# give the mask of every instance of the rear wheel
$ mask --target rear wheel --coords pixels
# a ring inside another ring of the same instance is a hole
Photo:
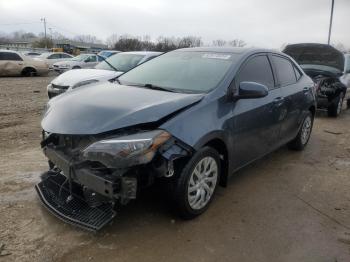
[[[28,77],[33,76],[35,76],[37,72],[36,71],[34,68],[30,68],[30,67],[28,68],[24,68],[22,71],[22,76]]]
[[[288,143],[288,147],[293,150],[297,150],[299,151],[304,149],[308,142],[311,135],[311,133],[313,125],[313,114],[309,111],[307,115],[306,115],[304,119],[301,127],[297,135],[292,141]]]
[[[208,207],[214,195],[219,179],[221,170],[220,161],[220,157],[217,151],[209,147],[204,147],[197,152],[189,161],[185,166],[177,180],[174,192],[174,198],[177,209],[180,216],[185,219],[191,219],[203,213]]]
[[[332,117],[338,117],[340,114],[342,110],[342,108],[344,97],[344,93],[340,93],[339,95],[334,101],[328,108],[328,115]]]

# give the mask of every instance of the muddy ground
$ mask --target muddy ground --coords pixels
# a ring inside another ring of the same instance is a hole
[[[324,113],[318,112],[312,137],[306,150],[302,152],[293,152],[283,148],[239,172],[231,179],[226,189],[220,188],[214,202],[205,214],[192,221],[181,221],[172,213],[171,208],[156,188],[144,194],[136,201],[122,210],[112,225],[107,227],[97,234],[92,234],[65,224],[48,213],[40,204],[33,187],[39,179],[39,174],[48,167],[39,147],[41,114],[46,100],[46,86],[52,77],[29,78],[0,78],[0,261],[241,261],[270,261],[345,262],[350,261],[350,110],[346,111],[339,119],[328,118]]]

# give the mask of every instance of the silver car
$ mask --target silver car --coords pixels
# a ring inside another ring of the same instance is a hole
[[[89,68],[93,68],[100,62],[104,60],[103,58],[98,56],[95,54],[81,54],[71,59],[55,63],[54,62],[53,68],[56,72],[60,73],[73,69]]]
[[[97,65],[96,65],[94,69],[89,69],[71,70],[64,73],[54,79],[47,87],[49,99],[59,94],[81,87],[90,85],[99,82],[109,81],[137,66],[162,54],[161,52],[137,51],[134,52],[124,52],[113,55],[108,58]]]
[[[48,64],[50,69],[53,69],[53,65],[58,62],[62,61],[66,61],[73,58],[73,56],[69,54],[62,52],[46,52],[48,53],[44,53],[37,57],[40,59],[44,61]]]

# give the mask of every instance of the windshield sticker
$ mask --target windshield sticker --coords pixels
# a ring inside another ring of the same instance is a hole
[[[231,58],[231,55],[225,54],[221,54],[205,53],[207,54],[203,54],[202,57],[202,58],[215,59],[220,59],[227,60]]]

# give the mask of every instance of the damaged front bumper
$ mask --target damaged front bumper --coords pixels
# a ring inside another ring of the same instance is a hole
[[[111,222],[116,214],[112,203],[105,203],[101,205],[95,206],[90,205],[86,200],[79,185],[75,183],[72,185],[74,188],[74,192],[71,192],[66,179],[62,174],[49,171],[42,175],[42,181],[35,186],[35,188],[43,205],[54,215],[64,221],[75,226],[77,226],[90,231],[95,231],[99,230],[104,226]]]
[[[36,187],[40,200],[49,211],[66,222],[90,230],[95,231],[110,223],[115,215],[115,207],[119,205],[125,205],[131,200],[136,198],[138,189],[145,186],[152,184],[156,177],[171,177],[174,173],[174,161],[180,158],[188,156],[192,153],[190,148],[174,138],[163,140],[159,136],[143,150],[142,156],[123,158],[129,149],[124,146],[115,149],[115,145],[107,147],[109,151],[100,152],[104,141],[116,141],[115,138],[111,140],[91,138],[83,138],[64,135],[46,134],[42,144],[43,151],[49,160],[51,170],[42,175],[42,181]],[[109,153],[116,150],[122,153],[116,158]],[[126,141],[125,137],[121,136],[118,141]],[[156,148],[155,143],[160,143]]]

